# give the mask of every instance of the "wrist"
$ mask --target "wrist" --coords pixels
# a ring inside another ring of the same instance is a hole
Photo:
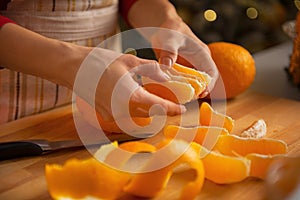
[[[53,69],[53,72],[52,77],[57,84],[63,85],[72,90],[73,88],[75,79],[78,71],[82,63],[89,53],[91,52],[92,48],[85,47],[72,44],[64,42],[58,42],[57,47],[59,49],[57,57],[58,62],[57,67],[58,68]]]

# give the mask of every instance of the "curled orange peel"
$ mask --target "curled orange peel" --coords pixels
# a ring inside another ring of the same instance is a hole
[[[63,166],[57,165],[46,165],[46,178],[50,194],[54,199],[67,198],[79,198],[92,197],[113,199],[119,197],[123,192],[142,197],[154,197],[160,194],[166,187],[175,168],[182,164],[186,164],[196,172],[195,179],[187,183],[183,188],[179,199],[193,199],[200,191],[203,185],[204,179],[204,168],[202,162],[194,149],[190,147],[188,143],[182,140],[174,140],[170,142],[164,142],[164,145],[160,145],[160,150],[153,151],[156,147],[143,142],[130,142],[119,145],[122,150],[137,152],[135,151],[152,151],[151,156],[146,158],[147,160],[145,167],[149,169],[146,173],[129,173],[109,167],[93,158],[85,160],[80,160],[72,159],[67,161]],[[106,145],[98,151],[98,156],[101,152],[105,155],[101,159],[111,156],[110,154],[116,150],[116,143]],[[175,158],[174,161],[160,168],[151,171],[150,169],[164,158],[166,160],[168,157]],[[164,149],[163,154],[158,151]]]
[[[130,178],[130,174],[112,169],[101,163],[93,158],[85,160],[70,159],[62,166],[54,164],[47,164],[45,167],[45,173],[48,189],[49,192],[52,198],[57,199],[71,198],[76,199],[81,199],[89,197],[99,198],[104,199],[114,199],[118,197],[121,193],[123,188]]]
[[[215,144],[217,140],[219,135],[228,135],[229,133],[226,128],[216,127],[203,126],[187,127],[183,127],[175,125],[169,125],[165,127],[163,132],[165,137],[167,138],[174,139],[181,139],[185,140],[189,142],[193,141],[202,145],[209,149],[212,149]]]
[[[180,199],[193,199],[200,191],[203,185],[204,179],[204,170],[202,162],[198,157],[194,149],[189,146],[189,144],[182,140],[165,140],[157,146],[159,147],[157,152],[153,154],[152,158],[150,158],[148,165],[144,167],[150,167],[157,164],[158,162],[162,162],[161,158],[162,159],[174,158],[179,157],[173,162],[171,162],[167,165],[157,170],[151,171],[144,173],[139,173],[134,175],[129,184],[124,187],[124,191],[138,196],[147,197],[153,197],[159,195],[167,185],[172,174],[174,169],[179,165],[186,163],[190,168],[196,171],[196,176],[194,180],[186,184],[183,188],[181,192]]]

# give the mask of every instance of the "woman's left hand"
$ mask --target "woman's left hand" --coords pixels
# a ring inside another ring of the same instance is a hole
[[[154,33],[151,37],[151,43],[155,51],[156,55],[159,60],[161,64],[165,65],[166,67],[170,67],[176,62],[186,66],[192,67],[200,71],[203,71],[207,73],[212,77],[212,81],[207,89],[201,96],[202,97],[206,96],[212,89],[218,77],[218,71],[216,66],[211,56],[210,50],[206,44],[202,42],[199,38],[195,36],[188,26],[180,19],[178,20],[169,20],[164,22],[161,26],[159,30]]]

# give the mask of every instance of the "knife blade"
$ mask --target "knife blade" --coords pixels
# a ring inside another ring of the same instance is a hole
[[[111,137],[96,141],[90,142],[87,144],[83,144],[81,140],[71,140],[51,141],[43,139],[31,140],[24,140],[5,142],[0,143],[0,161],[5,160],[23,157],[32,156],[38,156],[55,151],[64,149],[73,148],[86,147],[84,146],[93,147],[98,147],[98,148],[102,145],[110,143],[112,141],[117,141],[120,143],[129,141],[140,140],[150,136],[150,135],[146,134],[141,137],[135,137],[128,135],[124,134],[120,135],[117,134]]]

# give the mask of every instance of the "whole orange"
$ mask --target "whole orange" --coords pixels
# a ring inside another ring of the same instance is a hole
[[[227,99],[235,97],[245,91],[251,85],[254,80],[256,71],[255,62],[252,56],[248,50],[241,46],[236,44],[225,42],[216,42],[208,44],[208,46],[211,52],[212,57],[218,69],[221,77],[217,80],[216,85],[211,94],[211,98],[227,98]],[[223,94],[221,91],[220,86],[223,90]]]

